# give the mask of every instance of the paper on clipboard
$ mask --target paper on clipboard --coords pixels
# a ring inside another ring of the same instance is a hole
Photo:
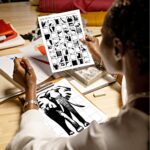
[[[37,84],[41,83],[42,82],[48,78],[50,75],[51,77],[51,73],[48,71],[50,70],[48,65],[45,64],[33,59],[30,57],[28,57],[29,61],[33,67],[35,72],[37,76]],[[9,77],[10,75],[10,78],[12,78],[14,65],[13,61],[15,57],[20,58],[24,57],[24,54],[22,53],[17,53],[19,54],[15,54],[3,56],[0,57],[0,69],[4,71]]]
[[[19,54],[15,54],[3,56],[0,57],[0,75],[5,77],[5,79],[3,78],[1,83],[4,83],[4,86],[1,86],[0,95],[0,101],[2,101],[8,98],[16,95],[21,93],[23,90],[23,88],[13,80],[13,71],[14,65],[13,61],[15,57],[22,58],[24,55],[21,53],[17,53]],[[31,58],[29,58],[29,60],[34,69],[35,72],[37,76],[37,84],[39,84],[41,83],[50,77],[52,75],[49,72],[49,65],[42,63]],[[7,79],[9,81],[4,81]],[[10,82],[12,83],[7,83]],[[5,85],[6,83],[6,87]]]

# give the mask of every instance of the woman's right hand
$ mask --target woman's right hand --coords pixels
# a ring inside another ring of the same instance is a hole
[[[27,58],[16,58],[14,61],[14,68],[13,79],[25,88],[26,96],[25,102],[27,100],[32,100],[36,99],[36,76],[34,71],[32,67]]]
[[[100,45],[99,47],[99,41],[96,37],[92,37],[92,36],[87,35],[86,34],[85,39],[81,39],[80,41],[84,44],[87,45],[87,46],[89,49],[92,55],[93,59],[97,62],[101,62],[101,59],[99,49]]]
[[[20,84],[26,89],[30,89],[36,87],[36,76],[34,71],[30,63],[29,64],[29,60],[26,58],[15,58],[14,61],[14,66],[13,79]]]

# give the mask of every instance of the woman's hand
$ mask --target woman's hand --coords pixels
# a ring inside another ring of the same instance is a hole
[[[14,60],[14,68],[13,79],[20,84],[26,89],[34,87],[36,87],[36,76],[34,71],[27,58],[17,58],[15,59]]]
[[[24,87],[26,92],[26,100],[28,100],[35,99],[36,97],[36,76],[34,71],[27,58],[16,58],[14,61],[14,68],[13,79]]]
[[[86,34],[85,39],[81,39],[81,42],[86,45],[87,45],[87,46],[89,49],[92,55],[93,59],[97,62],[101,62],[101,59],[99,51],[99,41],[96,37],[92,37],[92,36],[87,35]]]

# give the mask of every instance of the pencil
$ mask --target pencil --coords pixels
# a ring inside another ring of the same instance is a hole
[[[94,35],[94,37],[99,37],[103,35],[100,34],[96,34],[98,35]]]
[[[49,64],[49,62],[44,60],[38,59],[39,58],[31,57],[34,59],[45,64]]]

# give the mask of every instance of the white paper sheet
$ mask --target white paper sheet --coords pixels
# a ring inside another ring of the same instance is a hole
[[[68,12],[51,15],[39,17],[38,18],[41,31],[43,40],[46,50],[52,73],[60,72],[65,70],[77,68],[94,64],[93,60],[89,51],[88,50],[87,46],[83,45],[79,39],[84,38],[84,32],[83,28],[80,14],[79,10],[74,10],[76,11],[70,11]]]
[[[106,119],[106,115],[98,109],[83,96],[65,79],[63,79],[56,83],[52,86],[51,87],[44,90],[37,94],[37,99],[39,103],[40,108],[39,112],[43,113],[43,117],[45,118],[45,123],[55,131],[57,135],[62,136],[76,135],[78,133],[82,130],[88,127],[90,123],[94,120],[98,122],[104,122]],[[68,127],[63,127],[66,125]]]

